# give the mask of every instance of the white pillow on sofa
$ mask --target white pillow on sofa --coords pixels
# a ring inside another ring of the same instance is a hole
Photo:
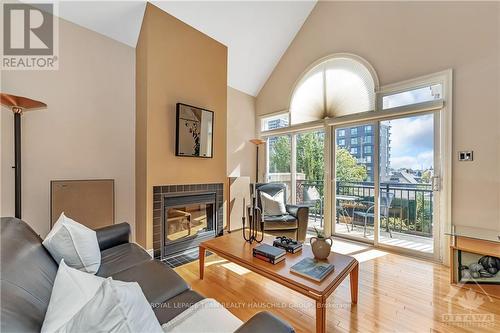
[[[99,269],[101,261],[101,255],[95,231],[88,228],[67,217],[62,213],[50,232],[42,243],[58,264],[64,258],[66,264],[71,267],[75,268],[82,271],[95,274]]]
[[[128,282],[114,281],[109,277],[101,285],[94,296],[66,323],[55,332],[115,332],[134,333],[138,332],[159,333],[163,333],[162,329],[151,307],[137,282]]]
[[[63,258],[60,263],[54,282],[49,303],[43,324],[41,329],[41,333],[54,332],[72,318],[96,293],[99,288],[106,279],[92,274],[86,273],[67,266]]]
[[[263,215],[269,216],[282,215],[287,214],[286,208],[284,200],[284,192],[285,191],[281,190],[272,196],[266,193],[261,191],[260,195],[263,211]]]

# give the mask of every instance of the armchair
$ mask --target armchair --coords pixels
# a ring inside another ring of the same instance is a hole
[[[267,233],[279,236],[287,236],[301,241],[305,240],[307,231],[309,208],[306,206],[286,204],[286,185],[281,183],[261,183],[256,184],[257,206],[262,209],[262,205],[260,193],[263,192],[268,194],[274,197],[278,193],[282,190],[283,199],[287,213],[282,215],[262,215],[261,230]]]

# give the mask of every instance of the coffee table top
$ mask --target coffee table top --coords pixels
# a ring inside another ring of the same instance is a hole
[[[271,245],[276,237],[266,234],[262,243],[249,243],[243,240],[242,231],[234,231],[223,236],[217,237],[201,243],[200,246],[219,255],[228,260],[236,263],[250,270],[262,275],[302,293],[313,297],[317,296],[326,297],[333,292],[336,288],[357,264],[357,260],[353,257],[333,252],[332,251],[327,259],[327,261],[335,265],[334,271],[328,275],[325,279],[320,282],[315,281],[290,272],[290,267],[304,258],[309,257],[313,257],[311,246],[304,244],[302,250],[294,254],[287,253],[284,261],[274,265],[257,258],[253,257],[252,250],[255,247],[263,243]],[[332,248],[335,249],[335,242]]]

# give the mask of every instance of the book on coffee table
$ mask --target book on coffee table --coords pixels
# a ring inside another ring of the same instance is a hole
[[[284,260],[285,258],[286,251],[282,249],[271,246],[267,244],[261,244],[253,249],[253,253],[252,251],[253,256],[257,258],[268,262],[272,264],[276,264]]]
[[[277,259],[285,255],[286,251],[283,249],[278,248],[267,244],[261,244],[253,249],[253,253],[259,254],[272,259]]]
[[[291,272],[313,280],[319,282],[323,280],[326,276],[334,270],[334,265],[326,261],[322,261],[311,258],[304,258],[290,268]]]
[[[285,260],[286,257],[284,256],[282,256],[276,259],[269,258],[260,254],[254,252],[253,255],[255,257],[262,260],[270,263],[273,264],[273,265]]]

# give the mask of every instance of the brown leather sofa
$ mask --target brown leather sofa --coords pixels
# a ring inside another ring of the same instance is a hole
[[[278,236],[286,236],[303,242],[306,238],[308,223],[309,208],[306,206],[286,204],[286,207],[287,214],[272,216],[263,216],[263,221],[261,221],[261,227],[266,233]],[[256,186],[258,207],[262,209],[260,193],[263,192],[273,196],[282,191],[283,201],[286,203],[286,185],[281,183],[258,183]]]
[[[58,265],[41,243],[42,239],[24,222],[17,218],[1,218],[1,332],[40,332],[48,305]],[[146,251],[136,244],[129,242],[130,227],[126,222],[96,230],[101,253],[101,265],[97,275],[124,281],[135,281],[139,283],[146,297],[151,304],[160,324],[166,323],[204,297],[191,289],[177,273],[162,262],[152,259]],[[237,330],[238,333],[263,332],[290,333],[295,332],[289,325],[268,312],[261,312],[254,316]]]

